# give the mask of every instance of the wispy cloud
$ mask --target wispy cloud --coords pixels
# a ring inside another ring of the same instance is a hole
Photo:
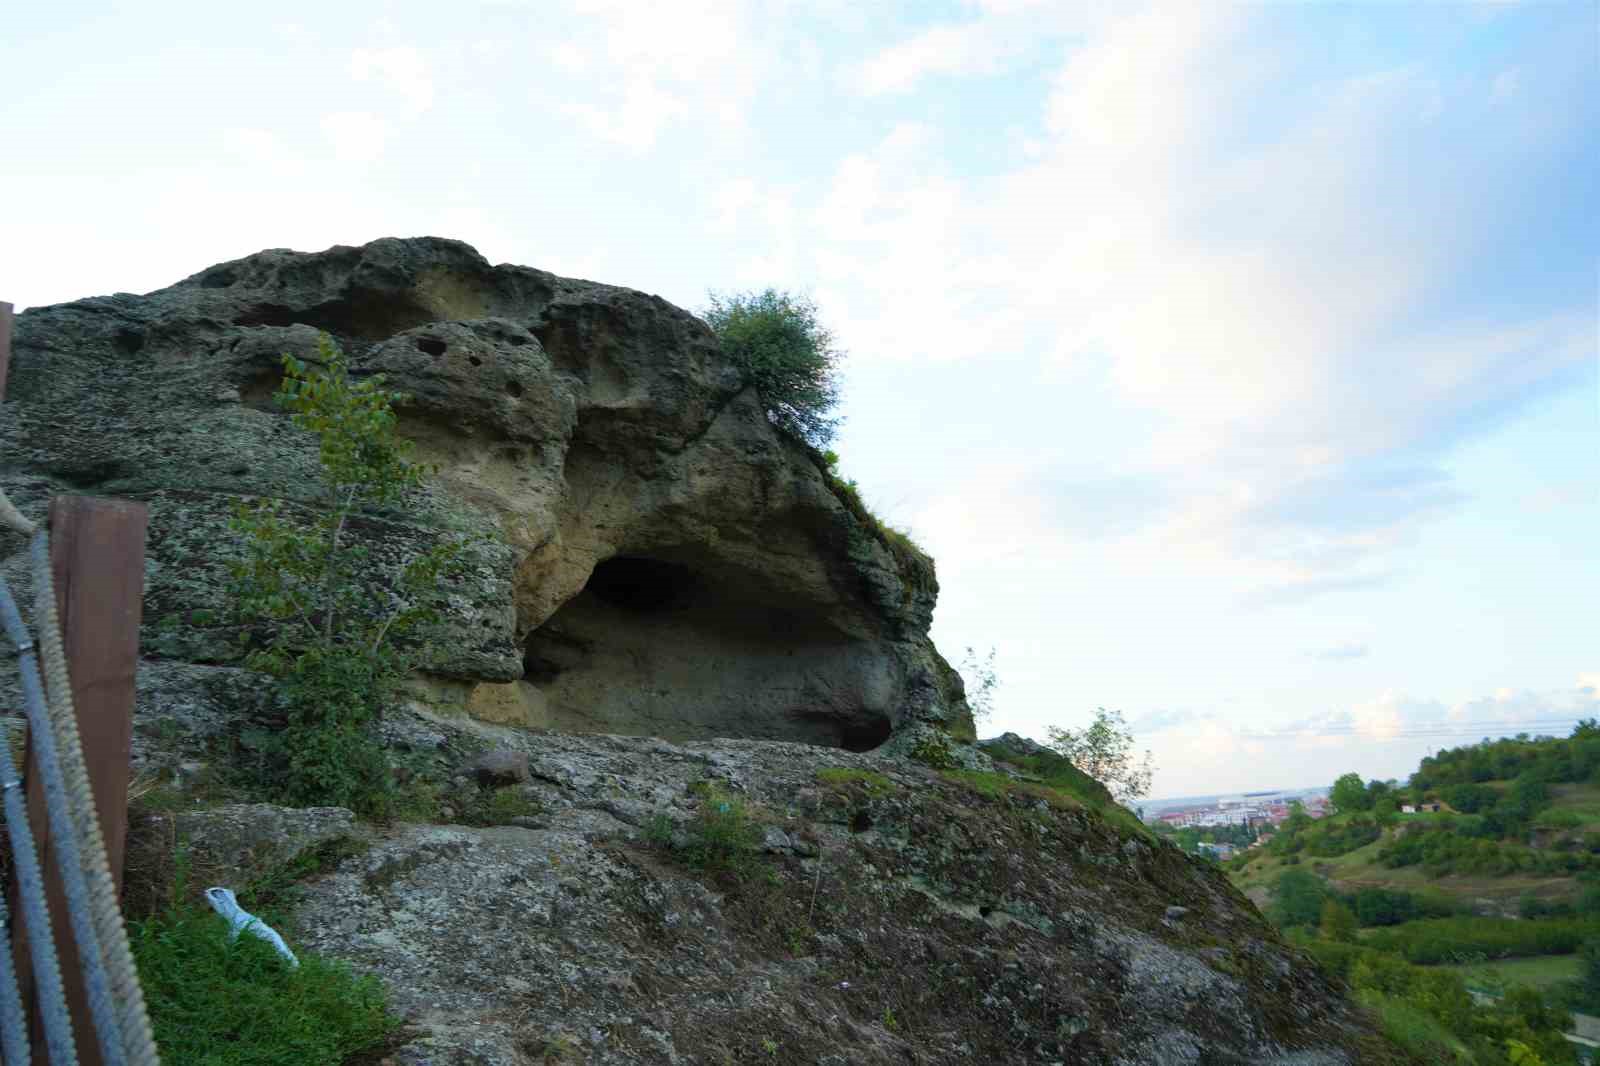
[[[1308,657],[1325,661],[1345,661],[1367,657],[1369,650],[1365,644],[1346,643],[1326,648],[1306,652]]]
[[[1185,552],[1191,565],[1230,565],[1257,590],[1258,602],[1285,602],[1381,583],[1420,528],[1458,509],[1466,496],[1431,458],[1581,369],[1593,355],[1593,315],[1582,308],[1478,318],[1444,313],[1435,296],[1513,224],[1507,157],[1537,165],[1552,136],[1548,109],[1576,97],[1571,71],[1553,70],[1535,92],[1475,87],[1420,63],[1330,79],[1293,110],[1261,107],[1295,71],[1266,10],[1243,5],[1154,6],[1108,22],[1066,58],[1044,112],[1039,160],[988,177],[957,176],[940,167],[939,128],[903,123],[872,149],[840,161],[818,207],[815,261],[853,350],[906,360],[962,359],[1039,344],[1065,362],[1104,361],[1116,400],[1159,418],[1161,427],[1122,463],[1142,490],[1164,482],[1170,505],[1145,511],[1155,553]],[[996,61],[978,19],[968,33],[938,26],[881,53],[865,66],[868,88],[904,90],[932,72],[980,73]]]
[[[360,82],[372,81],[398,94],[406,103],[413,114],[427,110],[434,102],[434,83],[430,63],[421,49],[409,44],[375,48],[358,48],[352,53],[349,66],[351,77]]]
[[[999,69],[1007,54],[1018,49],[1018,42],[1009,42],[994,30],[996,22],[980,20],[964,24],[937,25],[883,50],[868,59],[854,74],[855,83],[867,94],[904,93],[914,89],[924,78],[944,74],[991,73]]]

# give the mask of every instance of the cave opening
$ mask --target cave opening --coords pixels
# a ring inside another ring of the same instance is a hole
[[[759,574],[730,571],[713,560],[687,551],[619,554],[596,564],[584,588],[526,638],[523,675],[551,728],[564,731],[656,736],[675,741],[723,738],[791,741],[861,752],[872,750],[888,740],[893,729],[887,706],[892,686],[872,648],[832,627],[822,609],[800,604],[765,585]]]
[[[658,613],[688,606],[691,602],[695,581],[693,571],[684,566],[643,557],[617,556],[596,565],[585,589],[602,602],[625,611],[645,614]]]
[[[886,715],[879,714],[842,722],[839,727],[839,746],[849,751],[861,753],[872,751],[887,741],[892,733],[892,724]]]

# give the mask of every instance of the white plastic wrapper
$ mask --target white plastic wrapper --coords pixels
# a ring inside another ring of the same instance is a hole
[[[205,892],[205,897],[215,911],[225,918],[230,924],[230,939],[236,939],[241,931],[246,931],[269,942],[288,962],[292,967],[298,967],[298,961],[278,932],[239,906],[233,891],[223,887],[210,887]]]

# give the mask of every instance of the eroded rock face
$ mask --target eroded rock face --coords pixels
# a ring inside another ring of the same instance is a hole
[[[120,495],[150,506],[144,649],[151,662],[226,666],[236,654],[231,632],[190,624],[194,609],[219,607],[234,538],[225,525],[238,499],[262,495],[302,502],[315,484],[315,447],[272,403],[283,353],[312,358],[319,329],[333,333],[360,374],[380,372],[414,399],[402,410],[402,430],[441,477],[399,511],[359,516],[351,531],[372,549],[376,566],[393,566],[449,529],[495,536],[474,551],[469,578],[439,593],[448,620],[429,670],[470,712],[517,725],[691,738],[746,735],[870,749],[907,724],[932,723],[967,736],[972,725],[957,679],[926,638],[937,589],[926,559],[909,566],[839,502],[806,449],[776,433],[703,322],[653,296],[514,266],[492,266],[459,241],[389,239],[312,254],[273,250],[217,266],[147,296],[123,294],[28,310],[19,317],[0,442],[9,463],[0,483],[25,510],[60,491]]]
[[[381,833],[370,850],[309,883],[290,938],[295,949],[326,952],[383,977],[409,1028],[392,1061],[403,1066],[769,1062],[804,1064],[1084,1063],[1099,1066],[1354,1066],[1380,1037],[1306,956],[1289,947],[1213,866],[1091,813],[1020,794],[996,799],[902,759],[782,743],[725,740],[677,745],[643,738],[529,735],[459,720],[434,720],[450,746],[470,742],[526,750],[538,814],[505,827],[399,826]],[[743,880],[693,870],[647,832],[655,819],[687,827],[703,801],[702,781],[746,802],[762,848]]]

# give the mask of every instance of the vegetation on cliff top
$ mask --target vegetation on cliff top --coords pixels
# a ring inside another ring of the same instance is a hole
[[[839,420],[829,415],[838,402],[837,364],[844,354],[835,348],[832,334],[819,323],[816,304],[809,299],[769,288],[761,292],[723,296],[710,292],[703,317],[717,336],[723,351],[739,368],[746,383],[757,390],[773,425],[817,449],[833,439]]]
[[[866,505],[856,482],[837,474],[838,454],[824,450],[833,438],[840,420],[831,414],[839,400],[838,367],[844,353],[835,347],[833,335],[819,322],[817,305],[807,298],[769,288],[762,291],[724,296],[712,292],[702,316],[713,330],[723,351],[739,369],[746,384],[756,389],[770,422],[805,447],[831,492],[870,534],[892,554],[906,590],[936,588],[933,560],[915,544],[908,533],[882,520]]]

